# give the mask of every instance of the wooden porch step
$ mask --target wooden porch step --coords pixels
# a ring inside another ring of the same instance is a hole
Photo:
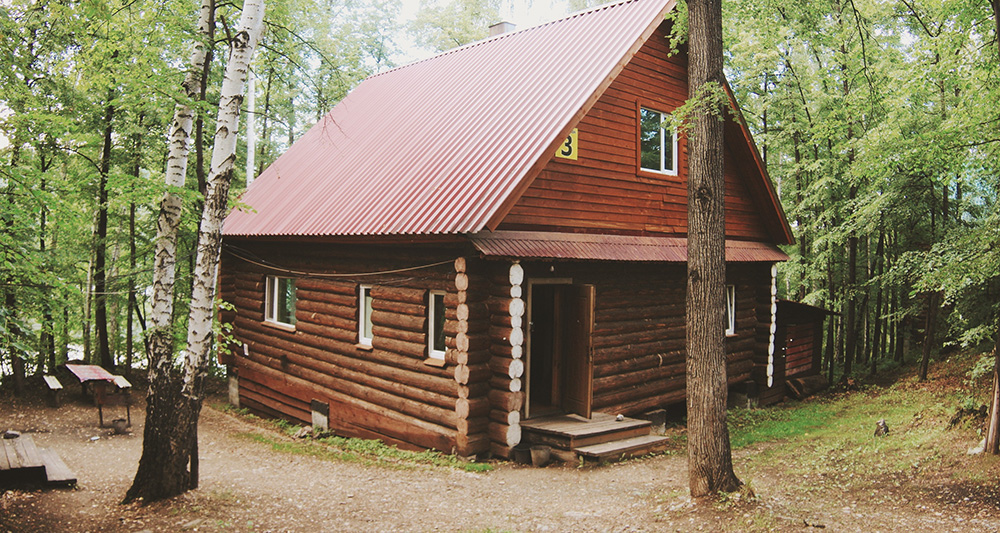
[[[653,435],[644,435],[620,440],[576,448],[575,452],[580,456],[591,460],[603,462],[619,460],[625,458],[639,456],[665,450],[668,446],[669,438]]]
[[[594,413],[590,419],[573,414],[565,414],[529,419],[521,422],[521,427],[530,442],[534,444],[543,444],[567,450],[642,436],[649,435],[651,423],[646,420],[628,418],[618,421],[614,415],[603,413]]]

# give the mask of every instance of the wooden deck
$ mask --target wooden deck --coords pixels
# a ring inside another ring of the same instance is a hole
[[[21,435],[15,438],[6,438],[0,439],[0,489],[16,487],[69,486],[76,484],[77,479],[55,451],[37,447],[30,435]]]
[[[603,413],[594,413],[591,419],[571,414],[564,414],[528,419],[521,423],[524,440],[531,444],[542,444],[551,446],[555,456],[567,461],[573,461],[582,458],[598,461],[612,461],[664,450],[668,442],[667,438],[651,435],[651,422],[626,417],[619,421],[614,415]]]

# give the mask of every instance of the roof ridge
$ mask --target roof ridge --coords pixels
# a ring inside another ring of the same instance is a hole
[[[614,1],[567,14],[566,16],[525,28],[492,36],[441,52],[427,58],[421,59],[380,72],[370,75],[364,81],[380,77],[410,67],[497,41],[501,39],[507,38],[583,16],[615,7],[620,5],[642,1],[643,0],[614,0]]]

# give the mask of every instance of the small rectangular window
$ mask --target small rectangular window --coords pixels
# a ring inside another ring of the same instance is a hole
[[[676,132],[672,130],[668,131],[663,127],[666,117],[664,113],[640,107],[640,166],[642,170],[673,175],[677,175],[677,139]]]
[[[294,279],[271,276],[267,276],[266,281],[265,308],[265,321],[294,326],[296,322],[295,312],[296,306],[296,292]]]
[[[372,312],[372,299],[370,286],[363,285],[359,287],[358,306],[359,313],[358,316],[358,328],[359,326],[358,340],[359,344],[371,346],[373,337],[372,332],[372,322],[371,318]]]
[[[736,330],[735,317],[735,306],[736,302],[735,295],[735,285],[726,285],[726,335],[728,336],[735,335]]]
[[[433,291],[429,294],[428,301],[428,357],[436,359],[444,359],[446,347],[445,346],[445,336],[444,332],[445,316],[444,292]]]

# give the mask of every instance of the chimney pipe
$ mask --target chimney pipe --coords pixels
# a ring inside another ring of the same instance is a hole
[[[494,24],[489,27],[489,36],[494,37],[498,35],[511,32],[515,30],[516,26],[515,24],[508,22],[500,22],[495,24]]]

